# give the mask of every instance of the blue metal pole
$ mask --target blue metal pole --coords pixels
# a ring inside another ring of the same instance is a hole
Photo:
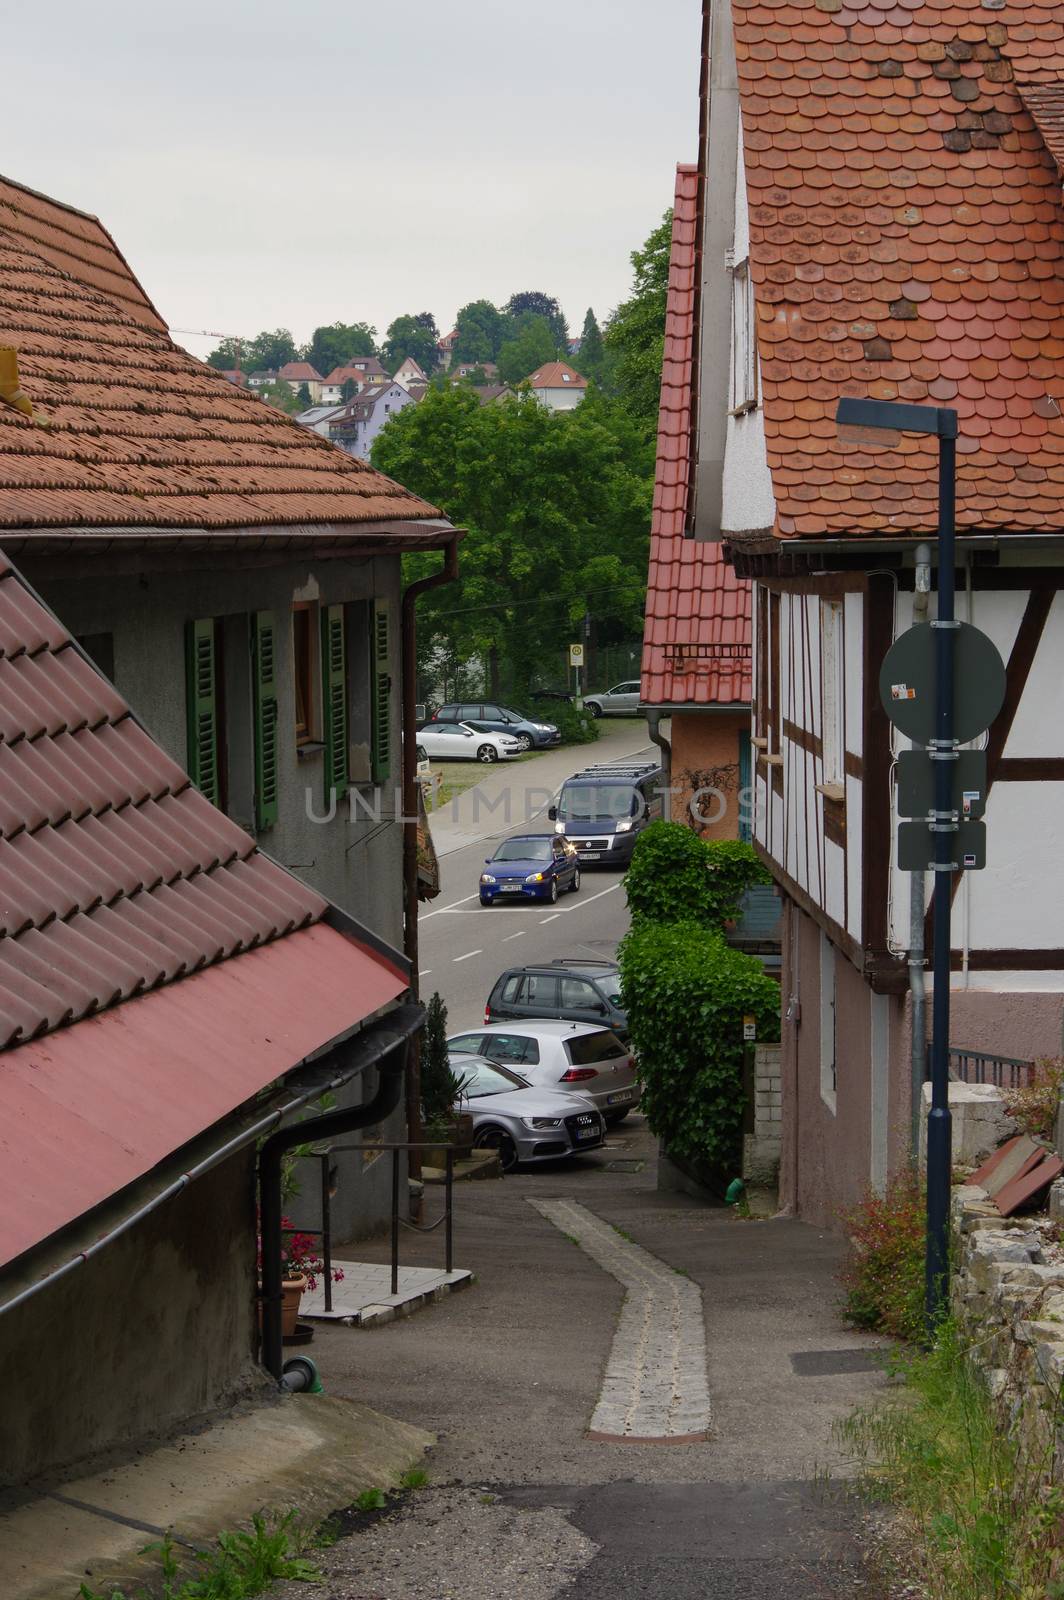
[[[954,738],[955,592],[955,479],[957,420],[954,412],[939,410],[938,612],[932,627],[935,631],[935,738],[930,749],[935,766],[933,831],[934,853],[933,1026],[931,1060],[932,1101],[927,1123],[927,1231],[925,1277],[925,1307],[929,1336],[948,1306],[949,1270],[948,1231],[951,1165],[951,1116],[948,1097],[948,1064],[950,1017],[952,875],[957,856],[959,820],[953,806],[956,742]]]

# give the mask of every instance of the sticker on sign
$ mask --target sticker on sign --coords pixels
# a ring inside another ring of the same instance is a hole
[[[916,697],[916,689],[904,683],[891,685],[891,691],[892,699],[896,701],[907,700],[914,700]]]
[[[743,1035],[744,1041],[752,1041],[756,1040],[756,1018],[752,1015],[744,1015],[743,1022]]]

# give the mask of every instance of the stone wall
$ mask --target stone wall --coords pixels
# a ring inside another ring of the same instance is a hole
[[[744,1135],[743,1176],[747,1184],[774,1186],[778,1180],[782,1127],[781,1046],[777,1044],[759,1044],[755,1050],[754,1083],[754,1132]]]
[[[971,1358],[984,1373],[988,1388],[1003,1423],[1031,1451],[1034,1459],[1059,1472],[1064,1462],[1064,1265],[1044,1217],[1002,1218],[984,1190],[974,1185],[954,1190],[953,1217],[958,1262],[952,1285],[954,1314],[971,1342]]]

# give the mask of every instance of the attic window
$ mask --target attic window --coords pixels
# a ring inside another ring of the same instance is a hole
[[[732,346],[731,409],[733,414],[738,414],[756,407],[758,400],[757,380],[758,372],[753,286],[750,278],[748,257],[735,265],[732,271]]]
[[[565,373],[562,376],[563,382],[566,383],[570,382],[570,378],[569,374]]]

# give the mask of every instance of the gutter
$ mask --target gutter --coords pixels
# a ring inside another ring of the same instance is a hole
[[[668,810],[671,819],[672,748],[670,741],[666,739],[660,728],[662,718],[666,713],[660,708],[646,708],[649,735],[651,740],[662,752],[662,765],[664,776],[664,792],[669,795],[670,803]]]

